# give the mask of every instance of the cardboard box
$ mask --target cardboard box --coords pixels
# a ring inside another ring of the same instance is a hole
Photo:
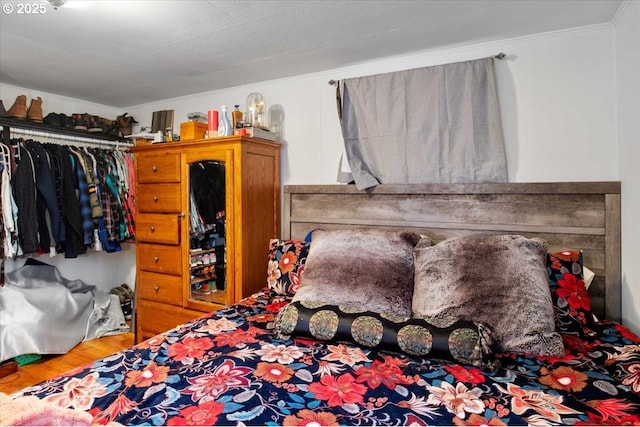
[[[191,121],[181,123],[180,128],[180,140],[183,141],[187,140],[204,139],[205,137],[208,126],[207,123]]]

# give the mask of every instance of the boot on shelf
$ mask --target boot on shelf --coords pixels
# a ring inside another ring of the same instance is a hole
[[[8,114],[6,110],[2,101],[1,99],[0,101],[0,117],[4,117],[8,116]]]
[[[31,101],[27,114],[30,121],[38,123],[43,123],[42,101],[41,97],[37,97],[37,99],[31,99]]]
[[[7,113],[9,117],[20,119],[27,119],[26,96],[24,95],[19,95],[16,99],[14,103]]]

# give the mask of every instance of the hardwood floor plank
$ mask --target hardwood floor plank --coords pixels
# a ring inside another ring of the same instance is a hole
[[[0,392],[10,394],[80,366],[132,346],[134,342],[134,335],[131,331],[127,333],[104,337],[82,342],[64,355],[43,355],[40,360],[19,367],[17,372],[0,379]]]

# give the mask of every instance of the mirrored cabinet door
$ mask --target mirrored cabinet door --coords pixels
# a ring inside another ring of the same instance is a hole
[[[226,239],[227,216],[225,175],[226,170],[225,163],[221,161],[200,161],[189,164],[189,224],[190,268],[189,299],[194,300],[224,304],[226,300],[227,286],[227,262]]]

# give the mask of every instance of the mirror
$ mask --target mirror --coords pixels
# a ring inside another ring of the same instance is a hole
[[[190,196],[189,205],[190,267],[190,299],[202,301],[224,303],[226,299],[226,209],[225,163],[220,161],[199,161],[189,165],[189,190]]]

